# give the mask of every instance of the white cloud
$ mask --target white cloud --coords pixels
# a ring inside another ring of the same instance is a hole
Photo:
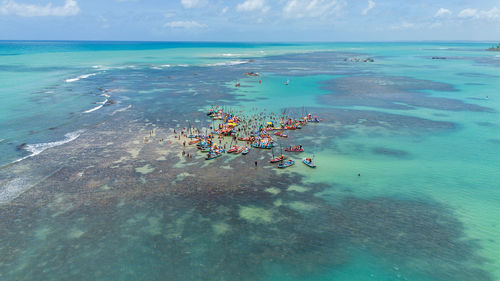
[[[164,27],[177,28],[189,29],[194,28],[204,28],[208,27],[204,24],[201,24],[195,21],[173,21],[165,24],[164,23]]]
[[[496,7],[491,8],[493,9],[487,10],[480,10],[468,8],[461,11],[458,15],[458,17],[466,19],[474,19],[493,20],[500,19],[500,10]]]
[[[266,0],[246,0],[246,1],[237,5],[237,11],[261,11],[265,13],[266,12],[270,9],[270,7],[266,5]]]
[[[227,7],[224,7],[221,11],[222,14],[228,13],[227,12],[229,9],[229,7],[225,6]]]
[[[164,14],[164,18],[166,19],[175,17],[176,15],[176,14],[172,12],[168,12]]]
[[[400,30],[413,29],[418,28],[418,25],[414,23],[403,21],[403,22],[391,26],[390,29],[395,30]]]
[[[437,13],[433,16],[436,17],[445,17],[443,16],[451,15],[452,13],[449,9],[441,8],[436,12]]]
[[[188,9],[191,8],[198,8],[203,6],[207,3],[206,2],[205,0],[181,0],[181,5],[182,3],[183,7]]]
[[[439,21],[429,21],[411,22],[403,21],[399,23],[390,26],[388,27],[392,30],[417,30],[432,29],[439,28],[443,26],[443,23]]]
[[[472,9],[468,8],[461,11],[458,15],[458,17],[463,18],[469,18],[474,17],[476,16],[478,11],[476,9]]]
[[[7,15],[11,14],[19,16],[27,17],[48,16],[73,16],[79,13],[80,9],[77,2],[74,0],[66,0],[64,6],[53,6],[51,2],[44,6],[40,5],[30,4],[26,4],[18,3],[12,0],[4,0],[0,8],[0,12]]]
[[[342,9],[346,6],[346,2],[342,0],[289,0],[285,6],[283,11],[285,17],[292,18],[317,17],[323,17],[328,15],[339,14]]]
[[[376,5],[376,3],[372,0],[368,0],[368,6],[360,13],[363,15],[367,15],[369,11],[375,7]]]

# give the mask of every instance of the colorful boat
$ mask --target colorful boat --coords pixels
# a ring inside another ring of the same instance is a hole
[[[255,148],[266,149],[270,149],[274,147],[273,143],[257,143],[253,142],[251,146]]]
[[[278,157],[276,157],[274,158],[269,161],[271,163],[275,163],[285,160],[287,157],[283,155],[282,155]]]
[[[230,149],[227,150],[227,153],[238,153],[242,151],[242,147],[241,147],[237,145],[233,145]]]
[[[279,167],[277,168],[286,168],[291,166],[295,164],[296,163],[292,160],[290,159],[286,161],[285,161],[277,166]]]
[[[284,151],[289,152],[304,152],[304,148],[303,150],[302,146],[292,146],[285,148]]]
[[[222,153],[208,153],[207,158],[206,156],[205,160],[211,160],[219,157],[222,156]]]
[[[253,137],[238,137],[238,140],[241,141],[253,141],[256,139]]]
[[[303,161],[304,164],[312,168],[314,168],[317,166],[314,164],[314,160],[311,158],[304,158]]]
[[[241,153],[243,155],[245,155],[249,153],[250,149],[249,147],[245,147]]]
[[[191,145],[195,144],[201,141],[200,139],[196,139],[191,141],[190,140],[189,145]]]
[[[201,152],[209,152],[213,149],[210,147],[202,147],[201,150]]]
[[[280,137],[286,138],[289,136],[285,134],[281,131],[278,131],[273,134]]]

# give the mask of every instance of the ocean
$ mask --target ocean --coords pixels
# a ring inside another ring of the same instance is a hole
[[[0,41],[0,280],[480,280],[500,280],[500,247],[498,218],[500,214],[500,55],[486,50],[490,44],[477,42],[289,43]],[[306,152],[289,156],[298,163],[282,171],[266,163],[272,152],[253,149],[246,157],[225,155],[209,162],[191,146],[184,147],[174,135],[189,125],[204,130],[214,123],[205,114],[214,104],[237,114],[267,116],[284,113],[297,118],[311,112],[323,120],[288,133],[290,138],[279,140],[280,146],[303,144]],[[318,168],[312,169],[300,163],[302,157],[313,155]],[[195,157],[180,156],[184,149]],[[259,77],[247,76],[246,72],[257,72]]]

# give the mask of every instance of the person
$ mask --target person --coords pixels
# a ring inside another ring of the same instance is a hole
[[[186,145],[186,141],[184,141],[183,144],[184,148]]]
[[[258,163],[259,162],[255,161],[255,167],[257,167]]]

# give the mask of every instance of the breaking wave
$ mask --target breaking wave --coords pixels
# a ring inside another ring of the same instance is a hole
[[[78,131],[68,133],[64,135],[65,137],[63,140],[52,142],[33,144],[29,144],[25,145],[23,149],[32,153],[29,155],[14,161],[15,164],[15,162],[19,162],[30,157],[36,156],[46,150],[46,149],[62,145],[70,142],[78,138],[84,131],[82,130],[76,130]]]
[[[95,73],[90,73],[92,74],[87,74],[81,75],[75,78],[67,79],[66,78],[65,82],[70,83],[83,79],[90,78],[88,77],[94,76],[97,74]]]

